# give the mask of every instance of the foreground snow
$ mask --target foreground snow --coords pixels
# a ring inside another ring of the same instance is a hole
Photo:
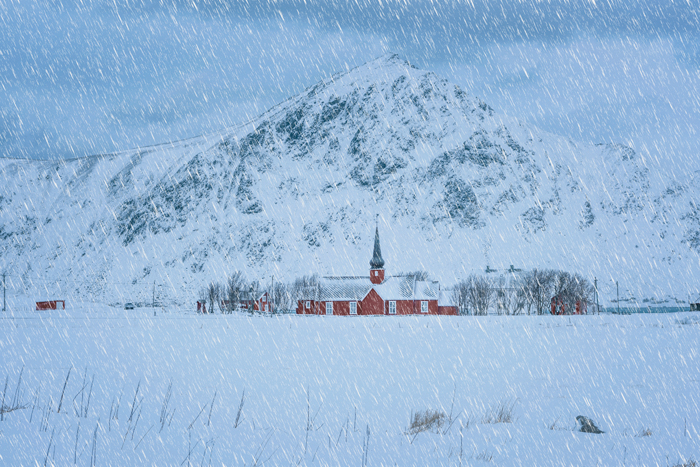
[[[200,316],[162,309],[117,310],[101,305],[88,305],[64,312],[17,311],[0,315],[0,352],[6,385],[5,406],[26,406],[5,414],[0,426],[0,465],[166,465],[473,465],[674,465],[690,459],[700,460],[700,313],[654,315],[561,317],[393,317],[387,318]],[[452,414],[453,425],[412,435],[407,433],[412,414],[430,409]],[[597,435],[574,432],[576,415],[591,417],[606,434]],[[486,414],[501,407],[512,407],[511,423],[485,423]],[[237,428],[236,421],[244,391],[245,395]],[[163,404],[172,381],[172,396]]]

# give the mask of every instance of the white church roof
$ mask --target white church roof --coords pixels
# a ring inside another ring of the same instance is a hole
[[[359,301],[363,299],[370,290],[372,285],[368,276],[357,276],[353,277],[325,277],[321,280],[320,289],[320,296],[319,300],[324,301]]]
[[[380,284],[376,285],[372,284],[368,276],[349,276],[323,277],[320,282],[320,293],[317,299],[321,301],[360,301],[365,298],[371,289],[375,290],[383,300],[434,300],[438,298],[439,288],[439,283],[431,281],[417,281],[415,275],[403,275],[399,276],[389,276]],[[314,297],[306,297],[309,299]]]
[[[381,284],[373,286],[382,299],[387,300],[433,300],[437,299],[439,286],[437,282],[427,281],[416,281],[414,275],[408,275],[404,276],[392,276],[388,278]]]

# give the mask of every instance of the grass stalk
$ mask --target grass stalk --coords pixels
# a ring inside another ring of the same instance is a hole
[[[212,401],[210,405],[210,409],[207,424],[207,426],[210,426],[211,415],[212,413],[215,400],[218,390],[216,390],[213,397]]]
[[[242,421],[241,417],[245,399],[245,390],[244,388],[239,406],[234,424],[234,428],[237,428]]]
[[[99,425],[99,421],[98,421],[95,428],[93,435],[93,438],[91,454],[91,461],[90,463],[91,467],[95,467],[97,458],[97,434]]]
[[[7,389],[9,379],[9,375],[7,376],[6,377],[6,381],[4,387],[3,393],[2,400],[0,403],[0,421],[4,421],[5,406],[4,404],[5,400],[5,396]]]
[[[46,466],[48,462],[48,458],[50,453],[53,441],[54,433],[55,429],[56,428],[52,429],[52,433],[50,439],[45,457],[44,464],[44,466]]]
[[[75,445],[74,452],[74,465],[77,465],[77,447],[79,438],[80,422],[78,422],[78,425],[76,431]]]
[[[68,371],[66,379],[64,383],[63,389],[61,395],[57,411],[57,413],[60,413],[65,392],[72,368],[72,366],[71,366]]]
[[[362,466],[365,467],[367,466],[368,460],[369,447],[370,433],[369,425],[367,423],[366,429],[366,433],[365,440],[363,445],[363,449]]]

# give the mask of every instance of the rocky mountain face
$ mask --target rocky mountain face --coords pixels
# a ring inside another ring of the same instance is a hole
[[[387,56],[325,80],[241,126],[188,140],[116,153],[58,162],[0,159],[0,267],[9,274],[14,293],[37,297],[61,295],[116,303],[150,297],[154,288],[162,301],[190,302],[204,284],[238,270],[263,281],[290,280],[301,274],[366,274],[377,214],[388,272],[424,269],[447,285],[472,272],[491,269],[549,267],[579,272],[600,279],[602,299],[613,299],[614,281],[619,281],[623,297],[656,302],[697,292],[700,267],[700,171],[689,171],[685,179],[670,179],[657,164],[627,146],[579,144],[499,114],[482,101],[431,73],[417,69],[395,56]]]

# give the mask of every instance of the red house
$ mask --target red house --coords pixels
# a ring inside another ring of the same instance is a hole
[[[240,300],[240,309],[247,311],[252,308],[252,311],[263,312],[267,312],[271,313],[273,310],[273,306],[269,296],[268,292],[264,292],[254,300]]]
[[[335,315],[436,315],[440,314],[457,315],[457,308],[450,303],[442,303],[439,282],[421,280],[415,275],[386,276],[384,268],[385,263],[381,255],[378,226],[375,232],[374,252],[370,264],[370,276],[334,277],[326,277],[321,280],[319,286],[306,291],[304,299],[298,301],[296,314]]]
[[[267,312],[269,313],[273,312],[273,306],[268,292],[263,292],[256,299],[248,298],[249,299],[241,298],[238,302],[238,309],[245,311]],[[221,305],[222,309],[226,309],[231,302],[227,300],[222,300]]]

